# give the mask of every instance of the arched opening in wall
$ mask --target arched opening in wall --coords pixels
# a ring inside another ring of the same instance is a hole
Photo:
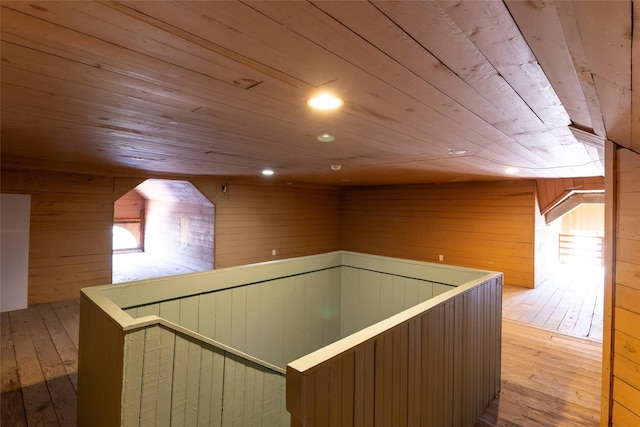
[[[140,246],[139,238],[135,235],[128,229],[127,224],[119,224],[113,226],[113,251],[140,251]],[[138,229],[136,234],[139,236],[139,226],[135,227]]]
[[[117,283],[168,276],[212,269],[214,265],[214,224],[215,206],[188,181],[150,179],[145,181],[115,201],[114,207],[112,282]]]

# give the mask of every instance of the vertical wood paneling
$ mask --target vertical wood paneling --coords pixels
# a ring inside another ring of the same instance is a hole
[[[127,363],[125,369],[126,380],[122,393],[123,411],[121,425],[130,426],[141,425],[196,425],[219,426],[248,425],[257,426],[288,425],[284,401],[284,377],[269,370],[160,326],[155,325],[128,333],[126,340]],[[162,352],[158,352],[167,342],[172,343],[171,350],[172,371],[162,370]],[[173,335],[171,339],[162,339],[165,334]],[[168,408],[166,414],[160,410]]]
[[[500,277],[491,279],[449,299],[407,321],[398,324],[302,372],[289,365],[286,379],[296,391],[300,390],[302,397],[288,396],[288,407],[293,419],[311,426],[329,426],[329,420],[343,419],[344,411],[352,417],[354,426],[418,425],[442,425],[461,426],[472,425],[499,390],[500,378],[500,334],[502,281]],[[336,405],[326,405],[327,400],[335,399]],[[353,366],[355,370],[348,369],[344,366]]]
[[[133,317],[141,317],[153,314],[270,363],[284,368],[287,363],[313,351],[340,338],[341,268],[334,268],[269,281],[151,304],[129,308],[124,311]]]
[[[381,425],[464,425],[474,420],[499,389],[499,337],[491,335],[499,331],[501,283],[500,277],[476,286],[365,341],[360,348],[351,349],[305,373],[293,373],[289,407],[294,409],[293,424],[298,425],[296,411],[304,406],[311,425],[326,426],[352,419],[356,425],[370,426]],[[285,364],[285,324],[289,321],[306,327],[290,329],[316,343],[303,351],[308,353],[340,338],[340,313],[355,311],[360,315],[370,310],[368,321],[377,321],[394,314],[385,305],[389,304],[402,310],[407,302],[415,305],[431,294],[434,283],[364,269],[342,266],[228,289],[168,300],[128,309],[132,315],[157,315],[199,333],[217,333],[217,299],[224,294],[231,310],[222,314],[221,322],[233,330],[228,333],[232,347],[272,363],[277,360]],[[163,326],[154,325],[128,332],[125,341],[125,382],[122,392],[122,420],[125,425],[156,423],[165,420],[178,425],[217,424],[286,425],[289,419],[284,412],[284,383],[282,377],[262,367]],[[285,315],[287,307],[302,305],[301,318],[294,319]],[[342,292],[345,277],[356,292]],[[354,299],[347,304],[340,301],[346,295]],[[302,397],[291,397],[291,393],[300,391]],[[411,299],[407,299],[405,288],[410,289]],[[224,361],[218,360],[216,354],[223,354]],[[469,407],[467,417],[461,412]],[[416,407],[407,406],[410,399]],[[263,424],[267,418],[273,424]]]
[[[127,426],[139,424],[141,408],[142,387],[143,383],[142,379],[145,368],[145,335],[146,331],[142,329],[126,335],[124,347],[124,360],[126,360],[123,369],[123,392],[121,425]]]
[[[415,185],[357,188],[346,188],[342,190],[342,209],[341,213],[342,249],[347,250],[433,262],[439,262],[438,255],[443,255],[444,263],[505,272],[505,283],[534,287],[534,231],[535,181],[505,181],[487,183],[465,183],[430,185]]]
[[[80,316],[79,349],[78,370],[78,427],[106,427],[119,425],[121,418],[122,401],[124,342],[124,333],[110,318],[107,314],[83,296],[80,300]]]
[[[449,290],[454,287],[406,277],[360,269],[346,266],[342,266],[341,283],[341,305],[340,310],[341,336],[344,337],[413,306]]]
[[[612,328],[607,335],[613,341],[612,352],[612,361],[604,359],[604,384],[612,383],[611,394],[612,412],[613,422],[622,425],[640,424],[640,373],[640,361],[635,353],[640,343],[640,334],[637,329],[640,322],[640,244],[640,224],[637,219],[640,215],[640,155],[625,149],[618,149],[616,154],[617,178],[614,205],[616,207],[614,249],[615,259],[613,299],[614,305]]]

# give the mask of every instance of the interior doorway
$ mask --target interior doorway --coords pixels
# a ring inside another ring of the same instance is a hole
[[[214,265],[214,224],[215,206],[188,181],[150,179],[145,181],[114,202],[112,284],[212,269]]]
[[[536,254],[536,285],[534,289],[529,289],[505,284],[503,295],[503,318],[532,326],[592,340],[603,341],[604,275],[602,244],[604,236],[604,204],[600,202],[582,203],[572,205],[548,222],[544,223],[544,215],[540,215],[541,223],[536,232],[537,249]]]

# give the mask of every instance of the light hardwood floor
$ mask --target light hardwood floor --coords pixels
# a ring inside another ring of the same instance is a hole
[[[534,289],[530,289],[511,285],[505,285],[503,291],[503,318],[536,327],[590,339],[602,342],[604,269],[598,265],[588,264],[560,264],[552,277]]]
[[[594,426],[598,424],[601,362],[601,345],[592,339],[581,339],[558,332],[534,328],[522,323],[530,314],[513,321],[507,319],[503,321],[502,388],[500,395],[487,409],[476,426]],[[27,309],[1,314],[2,365],[1,426],[55,426],[72,427],[76,425],[77,365],[79,310],[78,299],[31,306]],[[536,306],[544,301],[554,301],[559,297],[533,297],[532,291],[513,289],[506,286],[504,303],[506,315],[517,313],[516,307]],[[537,309],[536,319],[552,309],[544,307]],[[550,319],[560,303],[558,301],[544,325],[551,325]]]

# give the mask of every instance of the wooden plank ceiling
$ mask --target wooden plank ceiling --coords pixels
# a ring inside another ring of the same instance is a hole
[[[633,1],[421,1],[264,1],[260,2],[208,1],[73,2],[2,1],[2,100],[2,167],[40,169],[128,176],[211,175],[230,177],[258,177],[262,168],[273,168],[275,180],[340,185],[503,179],[508,166],[520,168],[515,177],[538,178],[603,175],[603,141],[607,137],[622,145],[640,150],[640,90],[632,95],[632,53],[636,82],[640,60],[638,31],[632,32]],[[330,90],[344,99],[344,107],[333,113],[314,113],[305,102],[319,90]],[[336,137],[334,142],[320,142],[315,138],[326,131]],[[639,28],[640,7],[635,3],[635,28]],[[450,149],[468,151],[459,157],[448,154]]]

